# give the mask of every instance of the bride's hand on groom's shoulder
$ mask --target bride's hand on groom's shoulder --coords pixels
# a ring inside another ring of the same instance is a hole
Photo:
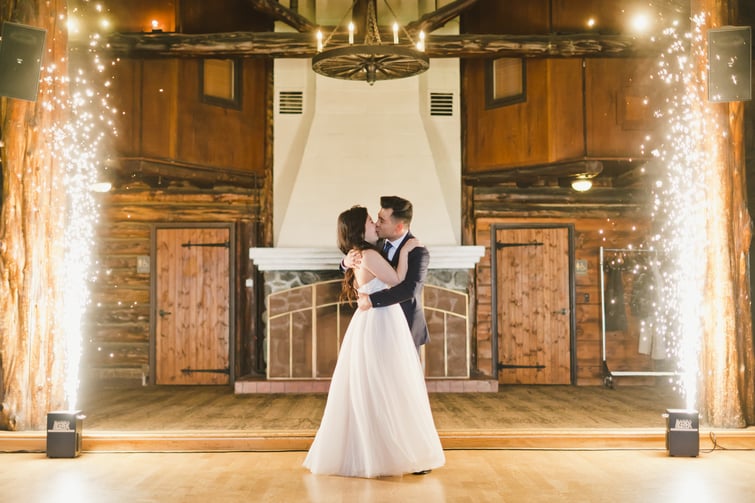
[[[406,252],[407,253],[411,252],[414,249],[418,247],[422,247],[421,243],[418,239],[413,237],[413,238],[408,239],[402,247],[401,250]]]
[[[362,255],[361,251],[356,249],[351,249],[348,253],[343,260],[343,264],[345,268],[349,269],[353,268],[357,268],[361,265]]]

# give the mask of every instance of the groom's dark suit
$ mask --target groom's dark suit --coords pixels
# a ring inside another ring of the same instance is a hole
[[[393,304],[400,303],[406,318],[416,346],[418,348],[429,341],[429,335],[421,300],[422,290],[427,274],[429,259],[429,251],[424,247],[416,247],[408,254],[408,269],[405,279],[400,283],[388,289],[370,294],[370,300],[373,307],[382,307]],[[391,264],[394,268],[398,265],[399,253],[405,242],[414,236],[409,232],[399,245],[395,252]],[[378,244],[382,250],[383,241]]]

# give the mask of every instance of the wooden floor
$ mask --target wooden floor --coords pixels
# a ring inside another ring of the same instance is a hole
[[[212,430],[233,431],[256,430],[315,430],[319,425],[327,397],[326,393],[290,394],[234,394],[228,387],[210,386],[153,386],[149,387],[110,387],[96,388],[82,393],[79,402],[86,419],[86,428],[90,431],[145,431]],[[430,401],[437,428],[441,430],[497,430],[531,428],[651,428],[664,426],[663,414],[667,408],[683,408],[683,401],[670,386],[627,386],[614,388],[565,386],[501,386],[498,393],[429,393]]]
[[[83,419],[82,448],[83,452],[201,452],[308,450],[319,424],[327,397],[325,393],[236,395],[227,387],[201,386],[100,387],[83,391],[80,401]],[[505,386],[497,393],[430,393],[430,401],[436,426],[444,449],[563,449],[567,448],[664,449],[666,436],[665,410],[684,407],[682,401],[670,386],[623,386],[619,382],[616,388],[561,386]],[[712,429],[700,425],[700,448],[711,448],[715,442],[728,448],[755,448],[755,428],[728,430]],[[46,452],[46,431],[0,432],[0,452]]]
[[[4,501],[161,502],[252,501],[271,502],[535,502],[681,502],[704,501],[749,502],[755,493],[755,429],[720,430],[701,425],[698,457],[671,457],[666,448],[665,410],[684,406],[669,386],[618,386],[614,388],[558,386],[503,386],[498,393],[430,393],[430,402],[446,456],[446,465],[424,476],[410,475],[372,480],[312,475],[301,465],[320,421],[326,394],[279,395],[237,395],[221,387],[102,387],[83,392],[80,409],[84,415],[81,453],[73,458],[47,458],[45,450],[45,431],[0,432],[0,481]]]
[[[174,453],[85,453],[76,458],[50,459],[41,454],[0,454],[0,485],[3,489],[3,501],[46,502],[60,501],[124,503],[155,502],[165,503],[220,502],[321,502],[325,503],[422,502],[432,503],[541,502],[652,502],[675,503],[710,502],[751,502],[755,493],[755,455],[751,452],[719,450],[693,458],[669,457],[661,450],[446,450],[446,465],[424,476],[409,475],[382,479],[358,479],[329,476],[314,476],[301,466],[305,452]]]

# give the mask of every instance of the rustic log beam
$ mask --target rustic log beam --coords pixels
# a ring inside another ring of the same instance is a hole
[[[596,187],[588,192],[578,193],[571,189],[551,187],[535,187],[524,189],[514,187],[491,186],[476,188],[474,192],[475,202],[475,211],[481,211],[508,208],[562,208],[566,209],[587,208],[647,208],[650,197],[647,191],[643,190],[620,189]]]
[[[317,54],[315,37],[313,33],[255,32],[236,32],[207,34],[151,33],[114,33],[107,40],[106,50],[114,56],[126,58],[200,58],[239,57],[310,58]],[[509,57],[535,57],[548,58],[571,57],[642,57],[656,54],[661,50],[649,41],[626,35],[605,35],[590,33],[565,35],[494,35],[488,34],[432,35],[426,39],[426,54],[432,58]],[[334,36],[328,44],[331,49],[348,46],[348,41],[345,36]]]
[[[476,209],[475,214],[475,219],[514,218],[521,218],[530,220],[535,219],[570,219],[574,218],[585,219],[599,219],[614,218],[618,215],[625,217],[633,217],[642,218],[642,210],[634,207],[622,207],[620,208],[599,206],[587,207],[568,205],[570,206],[540,208],[526,207],[497,208],[493,209],[485,208]]]
[[[542,178],[550,178],[573,177],[582,176],[590,178],[597,176],[603,171],[603,163],[599,160],[582,160],[569,162],[499,170],[497,171],[464,176],[464,182],[476,185],[483,183],[488,184],[515,182],[523,179]]]
[[[228,185],[245,188],[259,188],[262,182],[260,177],[253,173],[249,173],[232,170],[157,161],[141,158],[122,158],[118,167],[113,169],[115,176],[114,185],[118,186],[127,183],[138,181],[144,182],[151,186],[158,186],[167,185],[172,181],[182,181],[191,183],[198,187],[213,187],[219,185]]]
[[[318,27],[309,20],[296,12],[282,5],[277,0],[247,0],[248,2],[255,11],[269,15],[274,19],[282,22],[290,26],[300,32],[314,32]]]
[[[406,26],[406,30],[410,33],[417,33],[422,30],[426,33],[430,33],[443,26],[452,19],[457,17],[465,10],[477,3],[479,0],[456,0],[434,11],[424,15],[417,20],[410,23]]]

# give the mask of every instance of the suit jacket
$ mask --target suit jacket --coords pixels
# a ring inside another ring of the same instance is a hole
[[[400,304],[409,325],[415,344],[418,348],[429,341],[429,334],[421,300],[422,290],[427,274],[429,262],[429,251],[424,247],[417,247],[408,254],[408,269],[404,281],[388,289],[370,294],[370,299],[373,307],[382,307],[398,303]],[[409,232],[395,252],[391,264],[394,268],[398,265],[399,253],[404,244],[408,239],[414,236]]]

